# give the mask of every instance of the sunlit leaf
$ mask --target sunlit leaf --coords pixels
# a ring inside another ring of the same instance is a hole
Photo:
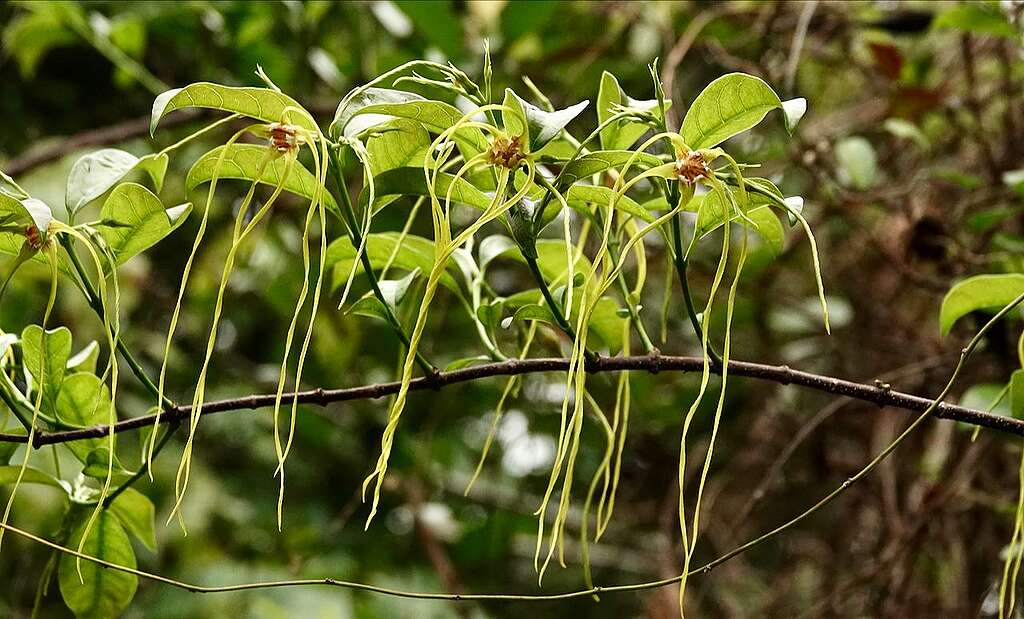
[[[220,178],[225,179],[254,180],[267,154],[267,146],[248,144],[234,144],[230,146],[220,146],[206,153],[194,163],[186,178],[186,186],[190,191],[199,185],[208,182],[212,179],[221,151],[226,148],[228,149],[220,168]],[[293,162],[284,185],[285,190],[308,199],[312,200],[318,184],[315,176],[299,162]],[[284,157],[277,157],[267,163],[257,182],[276,187],[285,173],[286,162]],[[325,207],[340,214],[336,203],[328,191],[321,192]]]
[[[616,77],[606,70],[602,75],[597,102],[597,112],[599,125],[619,111],[620,106],[646,112],[653,112],[660,115],[657,99],[647,100],[637,100],[630,97],[622,90]],[[652,128],[648,125],[632,120],[625,119],[612,123],[601,131],[599,137],[601,148],[605,150],[628,149],[645,133]],[[667,108],[672,102],[667,101]]]
[[[102,237],[113,252],[118,264],[123,263],[157,243],[179,227],[187,218],[191,210],[191,204],[186,204],[166,210],[160,200],[144,186],[134,183],[122,183],[113,190],[101,208],[101,224],[97,226]]]
[[[94,374],[82,372],[67,375],[57,399],[55,415],[61,422],[74,427],[89,427],[109,423],[112,407],[109,388]],[[67,446],[83,463],[87,462],[90,453],[101,447],[109,448],[109,438],[104,437],[68,442]]]
[[[664,162],[656,156],[644,153],[637,155],[632,151],[624,150],[611,150],[609,151],[596,151],[588,153],[568,163],[562,172],[562,182],[567,185],[576,183],[581,180],[610,169],[622,168],[631,159],[634,172],[663,164]]]
[[[692,149],[712,148],[729,138],[756,126],[773,108],[783,110],[787,128],[791,131],[806,110],[806,103],[802,98],[783,102],[769,85],[759,78],[741,73],[731,73],[714,80],[699,94],[687,112],[682,125],[681,134],[686,144]]]
[[[23,355],[23,364],[37,385],[42,384],[43,401],[50,410],[54,407],[65,376],[67,360],[70,354],[72,339],[71,333],[65,326],[46,331],[45,340],[45,357],[43,357],[43,331],[39,325],[31,325],[22,330],[21,343]],[[43,373],[40,378],[41,369]]]
[[[159,122],[166,114],[178,109],[192,107],[214,109],[238,114],[269,123],[285,121],[285,111],[291,108],[287,121],[313,132],[319,132],[318,127],[308,119],[306,115],[297,111],[303,109],[299,103],[287,95],[268,88],[246,87],[232,87],[206,82],[198,82],[185,87],[167,91],[157,96],[153,104],[150,127],[150,134],[154,133]]]
[[[433,240],[413,235],[406,235],[392,263],[392,267],[412,272],[418,269],[423,273],[428,273],[433,269],[435,252]],[[333,241],[328,248],[325,265],[325,269],[333,269],[335,287],[343,284],[346,280],[356,256],[356,250],[352,245],[350,238],[346,237]],[[400,237],[400,233],[386,232],[367,235],[365,251],[375,270],[382,269],[392,254]],[[441,276],[440,283],[454,291],[460,290],[450,271],[455,267],[454,263],[450,263],[447,272]]]
[[[522,99],[510,89],[506,89],[503,105],[514,111],[504,111],[502,117],[505,130],[512,136],[521,136],[525,138],[523,146],[525,152],[533,152],[539,150],[558,135],[565,127],[589,105],[589,101],[583,101],[567,108],[550,112],[537,107]]]
[[[144,170],[152,180],[158,193],[161,188],[169,159],[166,154],[153,154],[140,158],[119,149],[107,148],[85,155],[77,160],[68,175],[65,202],[69,213],[75,213],[87,204],[105,193],[136,168]]]
[[[390,169],[374,179],[376,196],[380,198],[396,195],[429,196],[426,179],[422,168],[408,167]],[[491,202],[491,198],[462,177],[455,185],[451,192],[451,199],[454,203],[467,205],[482,210],[486,209]],[[444,200],[454,179],[453,175],[445,173],[439,173],[434,191],[440,200]],[[366,197],[365,190],[361,200],[365,202]]]
[[[68,359],[66,365],[68,373],[82,372],[93,373],[95,372],[99,351],[99,346],[96,340],[92,341],[81,350]]]
[[[998,275],[980,275],[969,278],[954,285],[946,295],[942,302],[939,321],[941,334],[946,335],[958,319],[976,310],[1002,308],[1024,292],[1024,274],[1000,274]]]
[[[399,279],[381,280],[378,283],[383,302],[371,293],[368,294],[354,303],[346,313],[379,318],[387,321],[387,308],[393,313],[398,312],[398,306],[408,291],[414,279],[420,275],[421,271],[417,268],[410,272],[405,276]]]
[[[46,485],[61,489],[67,492],[69,488],[66,483],[46,472],[32,467],[26,467],[24,473],[21,478],[21,483],[28,483],[33,484]],[[0,467],[0,486],[14,484],[18,479],[22,467],[19,465],[5,465]]]
[[[403,167],[422,168],[425,154],[431,142],[429,135],[420,123],[406,119],[395,119],[379,125],[376,129],[380,133],[367,140],[366,146],[369,156],[370,168],[375,177],[388,170]]]

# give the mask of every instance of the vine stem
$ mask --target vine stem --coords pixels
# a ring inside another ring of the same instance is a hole
[[[185,582],[118,564],[71,549],[6,523],[0,523],[0,528],[60,552],[116,570],[197,593],[216,593],[260,589],[302,586],[330,586],[364,591],[396,597],[455,601],[494,600],[517,601],[554,601],[581,598],[607,593],[652,589],[680,582],[684,575],[652,581],[603,587],[599,586],[567,593],[538,595],[488,594],[453,594],[407,591],[330,578],[284,580],[209,587]],[[884,460],[927,418],[940,409],[943,400],[948,396],[966,361],[988,330],[1024,300],[1022,293],[988,321],[962,350],[959,360],[946,384],[937,397],[929,401],[920,415],[891,443],[857,473],[812,506],[778,527],[737,547],[702,566],[689,572],[686,576],[703,574],[778,535],[820,510],[855,483],[865,477]]]
[[[894,408],[919,412],[926,410],[933,403],[931,399],[893,390],[884,385],[866,384],[798,370],[789,367],[755,363],[729,359],[729,375],[751,378],[786,385],[797,385],[814,390]],[[569,358],[530,358],[483,364],[414,379],[409,384],[409,391],[436,390],[446,386],[491,377],[567,371],[571,362]],[[697,373],[703,370],[704,358],[658,355],[600,357],[584,362],[588,373],[632,371]],[[397,393],[402,385],[399,381],[339,389],[317,389],[283,394],[287,398],[298,398],[298,403],[323,406],[338,402],[380,398]],[[976,409],[942,403],[935,408],[934,416],[997,430],[1024,437],[1024,420],[987,413]],[[201,415],[274,406],[276,393],[267,393],[207,402],[201,408]],[[37,446],[106,436],[109,432],[109,425],[54,432],[38,431],[33,444]],[[156,415],[144,415],[120,421],[114,425],[114,432],[119,433],[153,425]],[[189,418],[191,406],[178,406],[167,410],[159,417],[162,424]],[[16,434],[0,434],[0,442],[27,443],[27,437]],[[711,367],[712,372],[719,373],[722,367]]]
[[[334,170],[337,187],[335,201],[342,205],[342,219],[348,230],[353,247],[358,248],[364,241],[357,222],[354,209],[344,175],[344,171],[336,149],[330,147],[329,151],[330,167]],[[398,338],[407,350],[410,345],[410,340],[384,296],[366,250],[360,252],[360,259],[363,270],[369,281],[373,294],[382,303],[386,320]],[[438,368],[425,358],[419,350],[415,355],[417,363],[426,374],[433,375],[438,373]],[[371,204],[366,208],[372,208]]]
[[[921,414],[889,445],[856,474],[815,504],[787,522],[684,575],[649,582],[603,587],[593,587],[583,590],[559,594],[535,595],[491,594],[450,594],[404,591],[330,578],[259,582],[213,587],[202,586],[173,579],[104,560],[63,546],[6,523],[0,523],[3,529],[63,553],[93,562],[106,567],[194,592],[211,593],[311,585],[332,586],[365,591],[397,597],[457,601],[487,600],[526,601],[554,601],[594,596],[605,593],[651,589],[676,583],[686,576],[706,573],[736,556],[778,535],[823,508],[853,484],[867,476],[876,466],[886,458],[928,417],[939,408],[944,398],[948,396],[967,359],[990,328],[1024,300],[1023,293],[988,321],[962,350],[959,360],[950,378],[938,396],[929,402]],[[167,434],[162,442],[166,442]]]

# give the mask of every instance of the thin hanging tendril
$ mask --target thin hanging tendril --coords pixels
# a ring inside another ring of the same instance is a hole
[[[176,515],[183,532],[187,534],[180,508],[189,480],[191,469],[191,457],[202,405],[205,398],[206,378],[216,341],[219,323],[223,308],[223,301],[238,249],[242,242],[259,223],[272,206],[282,191],[295,161],[295,152],[290,152],[283,155],[286,159],[284,172],[270,197],[252,218],[248,225],[242,227],[255,191],[257,180],[253,180],[249,191],[240,206],[235,222],[231,244],[224,264],[216,301],[204,359],[197,381],[190,412],[189,432],[176,475],[175,486],[176,501],[168,517],[168,524]],[[261,178],[265,167],[277,153],[269,147],[265,156],[259,167],[255,179]]]
[[[109,371],[110,379],[110,404],[108,412],[108,454],[107,471],[97,504],[90,516],[80,538],[78,550],[81,552],[109,493],[113,475],[113,464],[115,456],[115,432],[117,395],[119,382],[119,372],[116,354],[116,346],[120,336],[119,310],[120,300],[120,292],[116,270],[116,259],[99,235],[94,235],[110,270],[113,292],[113,311],[107,311],[107,291],[102,263],[90,239],[74,228],[58,223],[57,230],[82,241],[92,259],[97,272],[99,300],[103,307],[103,325],[109,350],[107,365],[104,371],[104,378]],[[76,559],[76,569],[80,582],[84,582],[81,570],[81,557]],[[97,397],[96,407],[101,399]]]
[[[233,134],[222,148],[214,167],[210,187],[197,234],[184,268],[175,305],[166,336],[158,384],[157,408],[154,419],[154,423],[146,453],[146,466],[151,482],[154,478],[152,462],[156,440],[157,430],[164,407],[166,377],[171,345],[177,328],[184,296],[194,261],[205,235],[211,206],[217,183],[220,177],[220,172],[230,146],[257,125],[251,125]]]
[[[447,216],[447,209],[442,207],[436,191],[438,174],[445,161],[455,147],[447,139],[461,128],[470,123],[470,118],[479,113],[490,110],[508,109],[499,105],[486,105],[469,112],[435,139],[427,150],[423,166],[431,208],[435,241],[435,263],[429,275],[403,366],[400,388],[389,411],[388,422],[382,435],[381,452],[374,470],[366,477],[362,485],[363,498],[370,483],[375,481],[371,509],[366,521],[367,529],[375,515],[379,501],[380,491],[386,471],[394,436],[407,396],[417,349],[425,328],[429,307],[452,253],[484,225],[500,216],[525,196],[533,181],[535,170],[525,159],[522,163],[528,167],[528,178],[520,191],[510,199],[505,200],[505,187],[511,172],[503,168],[500,173],[499,188],[488,207],[475,222],[465,229],[456,239],[452,240],[450,225]],[[487,131],[497,132],[497,128],[481,123],[472,123]],[[435,161],[434,154],[440,147],[440,155]]]
[[[509,396],[521,381],[521,376],[512,376],[507,381],[495,409],[495,413],[487,436],[484,443],[478,463],[464,491],[464,496],[468,496],[481,472],[488,455],[502,418],[506,401]],[[529,326],[525,340],[519,355],[519,359],[525,359],[533,342],[537,327],[537,322],[533,321]]]
[[[27,438],[27,445],[32,446],[35,437],[36,426],[41,409],[45,383],[46,351],[46,344],[47,338],[46,327],[55,304],[57,289],[57,263],[55,251],[52,241],[46,245],[50,269],[50,288],[42,320],[40,342],[40,365],[38,379],[38,390],[35,400]],[[0,529],[0,543],[1,545],[13,504],[28,464],[32,449],[27,447],[4,512]]]
[[[311,145],[318,178],[318,187],[304,226],[303,245],[304,283],[292,322],[296,321],[300,310],[304,303],[308,284],[309,258],[309,230],[312,211],[316,211],[321,232],[320,253],[311,309],[310,317],[297,364],[293,399],[290,413],[288,438],[279,462],[280,485],[277,512],[279,532],[281,530],[284,493],[284,464],[289,454],[294,440],[298,402],[298,392],[319,306],[327,249],[326,215],[323,199],[323,192],[326,182],[327,148],[326,141],[321,139],[321,154],[317,156],[315,148]],[[277,424],[275,415],[275,439],[277,439]],[[282,365],[282,377],[286,370]]]

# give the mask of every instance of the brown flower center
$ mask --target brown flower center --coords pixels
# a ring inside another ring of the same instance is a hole
[[[516,137],[510,139],[504,136],[499,136],[495,138],[488,155],[488,159],[491,164],[497,165],[509,169],[515,169],[524,157],[521,151],[520,138]]]
[[[710,177],[711,173],[704,158],[699,152],[694,151],[687,154],[676,162],[676,172],[679,179],[688,184],[694,184],[698,179]]]

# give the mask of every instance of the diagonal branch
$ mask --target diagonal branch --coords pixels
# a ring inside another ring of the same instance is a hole
[[[887,385],[865,384],[793,369],[788,367],[729,360],[729,374],[786,385],[791,384],[823,392],[913,412],[923,412],[933,401],[927,398],[891,390]],[[473,381],[490,377],[568,371],[568,358],[536,358],[512,360],[475,366],[411,380],[409,391],[436,390],[448,385]],[[704,361],[699,357],[644,355],[624,357],[598,357],[585,362],[585,369],[591,373],[630,371],[661,372],[701,372]],[[378,398],[398,393],[401,383],[391,382],[340,389],[317,389],[284,395],[288,398],[296,397],[299,403],[323,406],[338,402]],[[951,404],[942,403],[935,408],[933,416],[997,430],[1024,437],[1024,421]],[[238,398],[207,402],[202,407],[202,415],[273,406],[276,394],[257,394]],[[109,426],[101,425],[68,431],[36,432],[34,447],[107,436]],[[118,433],[153,425],[156,415],[145,415],[124,420],[114,424],[114,432]],[[173,423],[189,417],[192,407],[181,406],[166,409],[160,416],[160,423]],[[26,443],[28,439],[24,435],[0,434],[0,442]],[[720,368],[712,367],[713,372],[719,372]]]

